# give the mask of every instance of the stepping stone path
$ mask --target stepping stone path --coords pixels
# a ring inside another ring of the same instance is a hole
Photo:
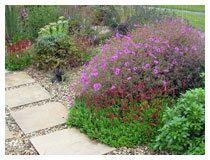
[[[29,134],[35,131],[39,131],[43,129],[48,129],[57,125],[60,125],[65,123],[69,113],[67,108],[58,102],[47,102],[46,104],[29,107],[27,107],[28,104],[51,99],[50,94],[33,79],[28,75],[24,72],[11,72],[5,71],[5,88],[10,88],[5,91],[5,101],[6,106],[10,113],[12,117],[18,125],[24,134]],[[109,152],[115,149],[108,146],[104,144],[100,143],[95,140],[90,140],[85,134],[81,133],[78,129],[73,128],[69,128],[42,135],[29,138],[31,142],[40,155],[95,155],[104,154]],[[7,126],[5,126],[5,139],[13,138],[14,137],[9,130]],[[10,111],[11,109],[19,107],[23,105],[27,105],[21,109]]]

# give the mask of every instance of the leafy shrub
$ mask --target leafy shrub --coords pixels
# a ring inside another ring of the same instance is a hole
[[[77,48],[75,43],[71,42],[68,36],[66,35],[51,35],[47,36],[39,37],[36,41],[34,46],[35,50],[34,60],[35,64],[38,68],[46,70],[50,69],[55,70],[53,69],[59,68],[68,64],[69,65],[74,65],[75,61],[77,61],[79,56],[79,49]],[[71,63],[71,64],[68,63],[72,62]]]
[[[120,22],[120,17],[118,13],[114,7],[115,6],[93,6],[92,9],[91,18],[92,16],[92,24],[95,25],[105,25],[110,27],[113,28],[117,27],[117,26]]]
[[[204,48],[204,39],[201,37],[200,32],[192,28],[187,24],[183,22],[180,18],[176,19],[168,18],[155,24],[149,25],[145,24],[144,26],[135,25],[136,29],[126,36],[125,35],[117,34],[114,38],[110,39],[108,43],[104,45],[100,54],[94,57],[87,65],[86,69],[79,73],[82,75],[80,79],[81,85],[77,87],[77,91],[81,91],[82,86],[86,88],[86,92],[94,94],[99,94],[103,93],[108,89],[127,81],[128,88],[136,84],[140,81],[144,81],[146,88],[151,88],[165,84],[170,85],[176,89],[176,94],[178,95],[180,91],[203,85],[199,74],[204,71],[205,63]],[[97,92],[94,89],[94,84],[97,84],[102,83]]]
[[[26,40],[22,40],[18,41],[12,45],[7,46],[7,48],[5,58],[5,65],[6,69],[11,70],[18,70],[23,68],[29,64],[33,63],[32,62],[31,57],[31,49],[30,47],[34,44],[30,41]]]
[[[123,84],[121,87],[116,87],[110,90],[107,90],[103,95],[95,96],[96,95],[90,96],[89,93],[86,97],[82,94],[76,97],[75,102],[70,105],[74,106],[70,108],[70,112],[69,117],[67,121],[67,126],[75,126],[81,130],[79,131],[86,133],[90,138],[94,138],[99,141],[114,147],[126,146],[130,147],[134,147],[135,145],[150,142],[155,136],[158,128],[162,127],[161,121],[163,112],[168,105],[171,107],[174,101],[173,97],[168,97],[169,88],[165,88],[159,89],[157,88],[149,90],[145,92],[143,90],[145,84],[141,83],[135,86],[126,94],[122,91],[126,90],[126,85]],[[101,84],[97,84],[94,88],[98,88]],[[68,99],[71,100],[72,98]]]
[[[154,143],[152,148],[158,150],[169,150],[176,154],[205,154],[205,93],[204,89],[198,88],[186,92],[185,94],[182,94],[178,101],[173,110],[169,109],[164,112],[162,120],[165,124],[162,128],[158,130],[159,133]]]
[[[56,6],[52,6],[36,5],[32,5],[30,6],[26,6],[27,11],[25,12],[27,15],[28,16],[24,17],[24,23],[22,24],[25,29],[25,35],[27,39],[34,40],[38,37],[38,33],[40,29],[41,28],[48,24],[52,22],[55,22],[58,18],[58,7]]]

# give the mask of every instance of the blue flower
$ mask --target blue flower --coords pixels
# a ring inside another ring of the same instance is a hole
[[[62,21],[59,23],[63,24],[63,21]]]
[[[98,38],[96,37],[98,36],[94,35],[94,39]]]
[[[84,28],[86,28],[86,25],[84,25]]]
[[[80,28],[84,27],[82,26],[81,24]]]
[[[70,20],[71,18],[69,15],[68,19]]]

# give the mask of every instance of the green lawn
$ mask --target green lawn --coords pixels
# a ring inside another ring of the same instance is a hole
[[[175,14],[180,15],[182,15],[182,19],[187,19],[190,23],[191,24],[196,28],[202,28],[203,31],[205,31],[205,15],[199,15],[187,13],[179,12],[175,12]]]
[[[146,5],[152,7],[167,8],[174,9],[183,10],[195,12],[205,12],[205,5]]]

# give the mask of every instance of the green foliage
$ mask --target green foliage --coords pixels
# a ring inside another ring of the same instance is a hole
[[[46,6],[42,5],[32,5],[30,6],[26,6],[27,10],[28,9],[27,13],[28,15],[25,19],[24,17],[25,23],[22,25],[24,25],[25,31],[25,35],[27,39],[33,40],[37,38],[38,37],[38,33],[40,29],[41,28],[50,23],[53,22],[57,21],[58,17],[58,10],[57,12],[58,7],[54,6],[49,6],[51,5]]]
[[[205,83],[205,73],[201,73],[200,76],[203,80],[204,85]]]
[[[15,36],[18,29],[17,13],[15,11],[14,6],[10,6],[6,5],[5,8],[5,24],[6,38],[7,40],[11,40],[13,37],[14,36]]]
[[[53,69],[61,67],[70,63],[76,61],[79,55],[79,51],[75,44],[76,43],[71,42],[68,36],[63,34],[59,35],[52,35],[40,37],[37,39],[34,47],[35,49],[34,61],[36,66],[41,69],[47,70],[49,69]]]
[[[166,124],[159,130],[155,142],[150,146],[156,150],[169,150],[176,154],[205,154],[205,93],[204,89],[198,88],[197,89],[193,89],[181,95],[176,104],[173,110],[169,109],[164,112],[162,121]]]
[[[31,57],[31,53],[32,49],[30,48],[22,50],[22,54],[18,53],[18,51],[15,51],[17,52],[11,54],[7,52],[6,51],[5,60],[5,68],[11,71],[23,69],[24,68],[28,65],[32,63]]]

